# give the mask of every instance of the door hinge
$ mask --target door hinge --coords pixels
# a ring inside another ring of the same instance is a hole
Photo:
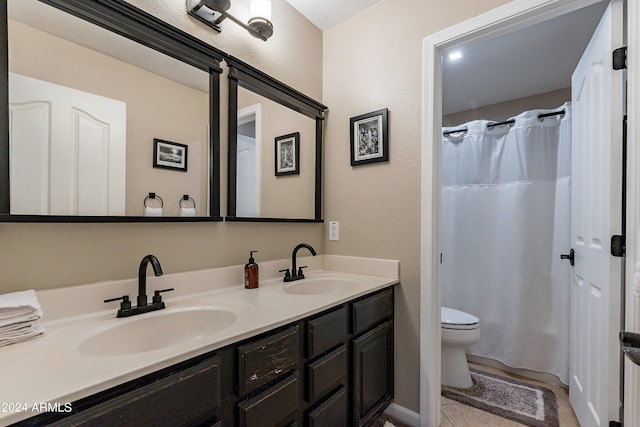
[[[613,235],[611,238],[611,255],[617,257],[624,257],[626,249],[625,242],[625,235]]]
[[[627,69],[627,47],[625,46],[615,49],[613,52],[613,70]]]

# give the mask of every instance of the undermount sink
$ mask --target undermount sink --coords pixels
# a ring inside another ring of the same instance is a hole
[[[92,320],[71,327],[49,338],[50,343],[63,342],[68,339],[76,343],[76,347],[82,355],[94,357],[108,357],[133,355],[191,343],[206,337],[223,331],[236,323],[245,314],[249,312],[248,304],[233,300],[212,304],[208,301],[196,301],[168,303],[166,309],[125,318],[115,318],[115,315]]]
[[[317,277],[315,278],[307,278],[285,284],[284,288],[284,292],[291,294],[302,295],[318,295],[338,293],[350,291],[356,288],[358,285],[356,281],[349,278],[339,277]]]

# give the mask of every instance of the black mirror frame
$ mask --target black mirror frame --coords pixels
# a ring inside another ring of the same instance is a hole
[[[123,0],[38,0],[52,6],[200,69],[209,74],[210,106],[209,143],[209,216],[196,217],[99,216],[21,215],[10,215],[9,132],[8,78],[8,27],[7,0],[0,0],[0,67],[1,71],[0,76],[0,222],[177,222],[221,221],[220,208],[220,77],[222,70],[219,63],[228,56],[223,52],[130,4]]]
[[[229,69],[228,75],[229,79],[228,150],[228,187],[227,196],[228,200],[226,221],[269,222],[323,222],[322,213],[322,157],[323,127],[324,113],[327,107],[238,59],[229,55],[225,60]],[[256,217],[236,217],[237,163],[237,122],[238,100],[238,86],[242,87],[283,105],[315,120],[316,124],[315,159],[315,177],[314,218],[278,218]]]

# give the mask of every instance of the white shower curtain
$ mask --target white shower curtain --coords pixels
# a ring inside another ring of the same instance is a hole
[[[568,383],[569,345],[569,302],[571,275],[569,262],[559,258],[570,250],[570,204],[571,142],[570,103],[559,108],[565,110],[565,115],[538,119],[538,115],[558,110],[533,110],[518,115],[513,126],[505,125],[487,129],[487,121],[474,121],[444,131],[466,127],[468,131],[443,137],[442,148],[441,277],[442,305],[471,313],[480,319],[480,340],[466,350],[471,354],[497,360],[509,366],[554,374],[564,383]]]

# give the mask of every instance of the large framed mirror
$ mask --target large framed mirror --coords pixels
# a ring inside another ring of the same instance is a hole
[[[0,221],[55,222],[220,221],[219,116],[220,63],[226,54],[122,0],[0,0],[4,40],[1,64],[3,68],[0,133]]]
[[[232,56],[225,59],[229,69],[229,128],[227,221],[322,222],[322,133],[324,114],[327,107],[241,61]]]

